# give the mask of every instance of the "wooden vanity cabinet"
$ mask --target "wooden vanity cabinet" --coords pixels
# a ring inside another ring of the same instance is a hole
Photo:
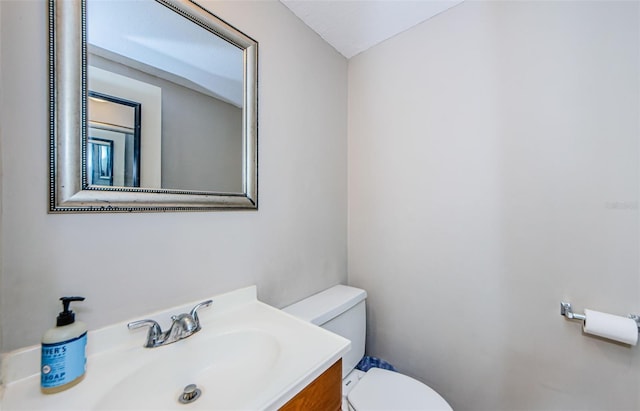
[[[342,394],[341,392],[342,386],[342,364],[340,359],[322,374],[307,386],[281,408],[280,411],[341,411]]]

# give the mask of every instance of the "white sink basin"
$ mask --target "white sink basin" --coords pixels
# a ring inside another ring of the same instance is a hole
[[[99,400],[96,410],[135,410],[184,409],[185,405],[178,402],[185,386],[195,383],[202,392],[197,400],[190,404],[189,409],[230,409],[242,405],[242,400],[250,397],[252,393],[269,383],[269,376],[280,358],[281,348],[275,337],[258,330],[247,330],[206,337],[201,335],[163,347],[157,347],[157,359],[140,367],[127,375]]]
[[[286,314],[257,300],[255,286],[238,291],[213,298],[214,305],[198,312],[202,330],[192,336],[169,345],[155,348],[143,348],[147,330],[129,332],[124,323],[89,333],[87,372],[84,381],[69,390],[53,395],[41,394],[39,388],[39,347],[31,347],[5,359],[4,379],[9,382],[5,387],[0,407],[3,411],[16,410],[185,410],[276,410],[341,357],[350,347],[348,340]],[[189,311],[197,302],[146,316],[165,324],[171,315]],[[178,401],[185,386],[195,383],[202,392],[194,402],[185,405]],[[29,375],[22,369],[34,366]]]

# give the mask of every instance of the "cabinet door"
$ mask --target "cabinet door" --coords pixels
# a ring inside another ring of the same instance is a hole
[[[281,408],[280,411],[340,411],[341,407],[342,395],[341,391],[342,387],[342,364],[340,359],[322,374],[301,391]]]

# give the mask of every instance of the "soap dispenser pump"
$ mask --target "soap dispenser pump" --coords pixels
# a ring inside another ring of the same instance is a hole
[[[86,356],[87,328],[85,324],[75,320],[75,313],[69,309],[70,302],[84,301],[85,297],[62,297],[63,311],[59,313],[56,323],[56,327],[49,329],[44,335],[42,339],[41,366],[41,391],[46,394],[59,392],[72,387],[82,381],[86,370]]]

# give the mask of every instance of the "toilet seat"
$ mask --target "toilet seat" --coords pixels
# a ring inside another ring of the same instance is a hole
[[[348,403],[357,411],[369,411],[377,410],[384,411],[416,410],[453,411],[448,403],[435,391],[426,385],[408,376],[395,372],[372,367],[347,395]]]

